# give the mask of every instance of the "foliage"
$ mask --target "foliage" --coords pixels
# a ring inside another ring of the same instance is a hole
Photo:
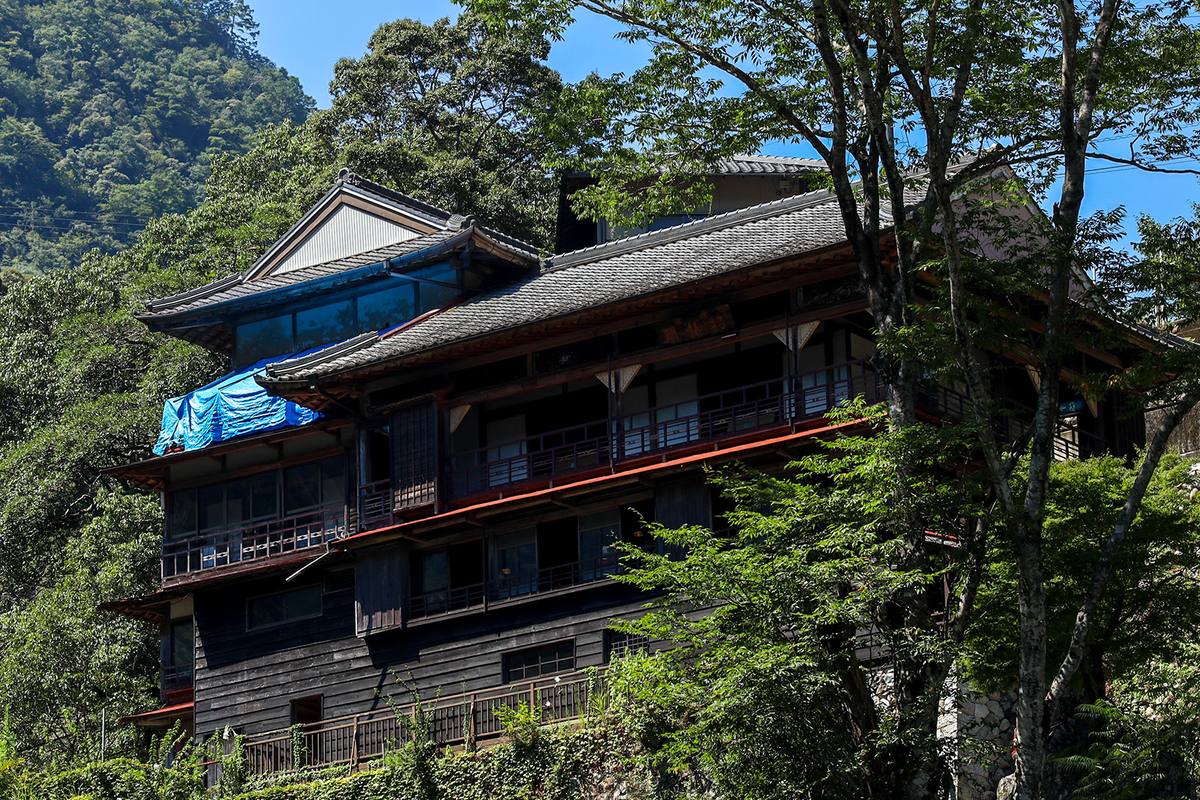
[[[548,245],[552,238],[557,185],[544,166],[549,147],[534,123],[551,107],[562,85],[557,73],[544,64],[551,48],[548,39],[520,26],[500,34],[489,30],[481,18],[465,12],[453,23],[444,18],[429,26],[407,19],[382,25],[371,38],[368,53],[358,60],[340,59],[330,88],[334,105],[314,122],[330,134],[344,163],[360,174],[401,187],[404,191],[446,210],[476,217],[480,222],[534,243]]]
[[[1194,496],[1196,480],[1194,462],[1173,456],[1166,458],[1155,476],[1122,551],[1118,569],[1098,611],[1098,625],[1076,680],[1083,697],[1090,702],[1107,697],[1109,682],[1134,677],[1148,664],[1172,661],[1200,625],[1200,585],[1194,580],[1200,565],[1200,504]],[[1045,560],[1047,573],[1048,635],[1051,648],[1065,649],[1071,635],[1080,599],[1090,582],[1101,545],[1137,473],[1118,458],[1108,457],[1056,463],[1052,469],[1047,506]],[[981,585],[977,618],[968,641],[967,674],[981,686],[1006,689],[1016,684],[1017,570],[1011,541],[996,539],[986,578]]]
[[[1177,744],[1169,728],[1160,721],[1125,711],[1103,700],[1083,705],[1076,710],[1076,718],[1088,728],[1085,744],[1053,756],[1050,763],[1067,776],[1078,780],[1078,786],[1069,794],[1070,800],[1138,800],[1153,798],[1169,798],[1182,800],[1193,797],[1194,776],[1186,773],[1183,762],[1172,752]]]
[[[906,560],[903,536],[931,531],[971,552],[979,519],[986,515],[970,499],[979,493],[972,476],[943,471],[941,465],[961,457],[963,444],[956,430],[921,426],[901,431],[844,435],[775,477],[733,468],[714,474],[714,481],[734,506],[722,519],[733,531],[721,536],[699,527],[655,531],[682,556],[644,555],[622,580],[664,594],[651,611],[621,627],[678,646],[652,656],[627,659],[613,676],[614,695],[626,704],[650,759],[676,770],[691,769],[707,779],[718,795],[733,798],[860,797],[879,790],[889,778],[878,765],[899,757],[934,731],[906,725],[899,706],[904,702],[936,704],[954,653],[952,612],[942,629],[929,617],[906,617],[893,599],[904,592],[930,593],[943,579],[958,580],[971,563],[940,543],[923,547],[924,565]],[[941,664],[942,671],[930,671],[923,696],[905,697],[890,676],[923,663]],[[897,464],[919,465],[923,477],[901,501],[893,490]],[[891,673],[874,672],[858,655],[868,645],[890,653]],[[869,409],[848,408],[841,421],[865,414],[864,428],[880,424]],[[860,642],[857,631],[877,631],[875,642]]]
[[[0,3],[0,263],[29,272],[76,265],[93,246],[109,252],[127,244],[153,216],[185,210],[199,203],[212,161],[220,155],[244,152],[254,144],[258,130],[271,123],[303,121],[313,106],[296,79],[260,56],[253,47],[256,30],[249,7],[241,0],[124,0],[86,0],[5,0]]]

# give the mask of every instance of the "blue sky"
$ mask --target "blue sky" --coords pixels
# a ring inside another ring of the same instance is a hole
[[[339,58],[362,56],[372,32],[382,23],[408,16],[429,23],[441,17],[457,15],[458,7],[447,0],[376,2],[372,0],[340,0],[336,3],[314,0],[248,0],[260,25],[259,48],[263,54],[296,76],[322,109],[329,106],[328,83],[332,78],[334,65]],[[1191,202],[1200,201],[1200,185],[1193,175],[1150,175],[1130,169],[1106,169],[1089,177],[1084,212],[1124,205],[1128,211],[1127,228],[1132,229],[1138,213],[1164,221],[1174,217],[1190,215]],[[635,69],[645,51],[612,38],[618,28],[613,22],[597,17],[581,18],[551,52],[550,63],[569,81],[576,81],[593,71],[607,74]],[[773,155],[812,155],[798,146],[781,146],[767,150]]]

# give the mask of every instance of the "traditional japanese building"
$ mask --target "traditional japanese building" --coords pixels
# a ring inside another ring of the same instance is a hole
[[[232,374],[167,404],[155,457],[112,472],[162,494],[165,514],[160,592],[109,606],[162,627],[162,707],[132,718],[147,727],[183,720],[201,737],[227,727],[251,737],[256,769],[286,768],[292,747],[282,729],[305,723],[316,761],[357,761],[377,754],[396,719],[382,695],[407,703],[413,686],[427,698],[441,693],[438,737],[448,743],[499,731],[493,710],[558,679],[551,715],[569,715],[583,692],[580,672],[640,643],[607,628],[611,619],[636,615],[646,599],[612,578],[622,569],[614,543],[659,549],[644,523],[721,525],[721,504],[704,481],[703,468],[735,461],[775,470],[833,430],[824,415],[847,397],[878,399],[871,320],[833,196],[808,189],[814,161],[749,157],[724,163],[712,179],[725,206],[628,235],[560,213],[560,245],[585,247],[542,258],[533,247],[348,173],[246,272],[149,304],[143,323],[230,357]],[[1058,445],[1063,455],[1132,451],[1144,439],[1142,421],[1112,395],[1099,403],[1072,402],[1060,421]],[[998,391],[1014,409],[1033,404],[1036,390],[1025,365],[1014,359],[996,368]],[[929,386],[920,411],[935,417],[957,414],[964,401],[950,388]],[[1110,354],[1080,351],[1070,365],[1077,373]]]

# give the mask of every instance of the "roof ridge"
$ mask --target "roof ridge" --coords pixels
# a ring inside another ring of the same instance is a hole
[[[657,230],[650,231],[553,256],[547,259],[540,274],[545,274],[590,262],[594,260],[666,244],[743,223],[763,219],[836,199],[828,189],[820,189],[714,215]]]
[[[205,297],[241,283],[244,278],[244,272],[239,271],[223,278],[177,294],[146,301],[144,306],[152,312],[168,308]]]
[[[316,363],[320,363],[328,358],[346,355],[373,343],[379,339],[378,331],[368,331],[351,338],[300,357],[270,363],[264,366],[260,372],[264,372],[269,377],[275,377],[276,367],[287,365],[293,369],[306,367]]]

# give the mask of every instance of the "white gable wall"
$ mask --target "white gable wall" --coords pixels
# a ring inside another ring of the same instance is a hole
[[[348,256],[415,238],[422,234],[396,222],[379,217],[349,205],[341,205],[317,226],[309,236],[271,269],[270,274],[279,274]]]

